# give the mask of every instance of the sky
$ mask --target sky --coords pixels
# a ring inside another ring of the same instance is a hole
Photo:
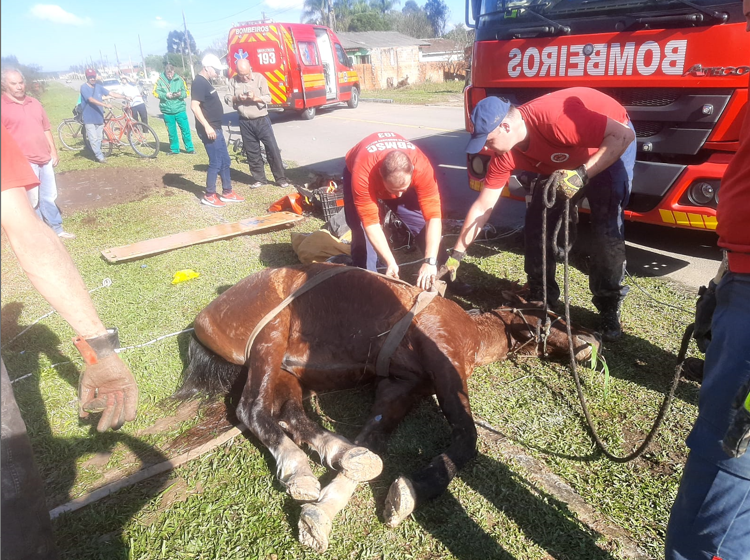
[[[67,71],[71,65],[81,65],[90,59],[107,61],[114,65],[118,56],[121,63],[132,59],[134,64],[140,61],[139,36],[145,56],[166,53],[166,37],[171,30],[183,29],[182,12],[199,49],[208,48],[216,39],[226,40],[230,28],[234,23],[261,19],[263,14],[277,22],[300,22],[302,0],[258,0],[211,2],[195,0],[168,0],[164,2],[133,0],[126,2],[95,2],[80,0],[66,0],[56,4],[36,4],[17,1],[3,1],[0,5],[0,51],[3,56],[15,55],[21,64],[35,64],[41,66],[43,71]],[[464,0],[445,0],[450,10],[448,29],[464,20]],[[425,0],[417,0],[418,5],[423,5]],[[404,0],[396,8],[403,7]]]

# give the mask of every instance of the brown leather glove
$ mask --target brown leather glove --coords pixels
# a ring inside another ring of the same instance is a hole
[[[132,373],[115,352],[115,348],[120,347],[116,329],[109,329],[108,334],[85,340],[79,336],[73,340],[87,364],[79,379],[79,417],[86,418],[91,413],[103,412],[96,429],[102,433],[110,428],[117,431],[126,421],[135,420],[138,400],[138,388]]]

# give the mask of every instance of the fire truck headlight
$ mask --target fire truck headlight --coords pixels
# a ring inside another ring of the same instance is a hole
[[[479,177],[483,177],[485,173],[485,165],[481,157],[473,156],[471,160],[471,168],[473,173]]]
[[[706,182],[699,182],[692,185],[689,190],[688,195],[689,200],[694,204],[700,206],[704,206],[709,204],[714,200],[715,190],[713,186]]]

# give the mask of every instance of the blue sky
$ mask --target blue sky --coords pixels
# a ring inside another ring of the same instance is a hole
[[[3,1],[0,6],[0,49],[2,56],[15,55],[22,64],[38,64],[46,71],[66,71],[71,65],[82,64],[91,57],[98,61],[100,49],[103,59],[115,64],[115,44],[121,63],[131,58],[134,63],[140,59],[138,35],[142,43],[144,55],[164,53],[169,30],[182,29],[182,10],[199,49],[205,49],[218,39],[225,40],[231,25],[237,22],[260,19],[263,13],[276,21],[299,22],[303,0],[261,0],[213,2],[186,0],[171,0],[164,2],[133,0],[126,2],[94,2],[79,0],[65,0],[55,4],[17,2]],[[464,0],[445,0],[449,7],[451,24],[462,22],[464,15]],[[425,0],[417,0],[418,4],[423,5]]]

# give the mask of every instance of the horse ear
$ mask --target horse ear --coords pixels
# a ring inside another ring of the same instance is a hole
[[[516,293],[511,291],[503,290],[501,293],[503,299],[507,304],[518,305],[525,305],[527,302],[520,296]]]

